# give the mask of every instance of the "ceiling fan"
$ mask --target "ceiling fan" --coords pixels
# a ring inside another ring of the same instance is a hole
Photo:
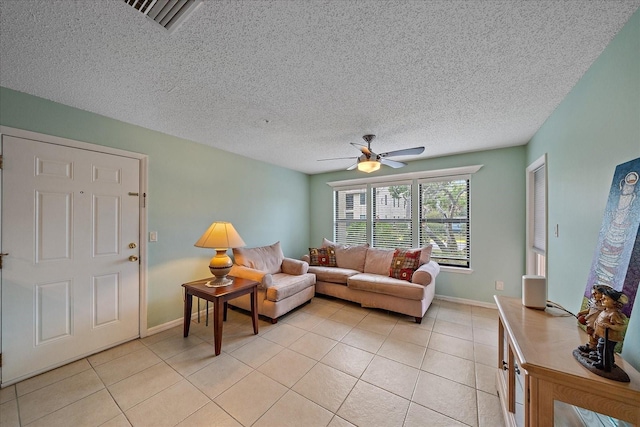
[[[395,168],[405,167],[407,163],[391,160],[388,157],[415,155],[421,154],[426,147],[417,147],[392,151],[378,154],[374,153],[371,149],[371,142],[375,137],[375,135],[370,134],[362,136],[367,145],[350,143],[362,153],[356,159],[356,163],[346,169],[351,170],[356,168],[361,171],[369,173],[379,170],[382,164]],[[318,161],[345,159],[352,157],[342,157],[344,158],[321,159]]]

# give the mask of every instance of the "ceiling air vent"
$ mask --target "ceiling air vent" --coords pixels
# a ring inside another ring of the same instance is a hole
[[[171,32],[175,31],[203,2],[203,0],[125,0],[123,1],[145,15],[152,20]]]

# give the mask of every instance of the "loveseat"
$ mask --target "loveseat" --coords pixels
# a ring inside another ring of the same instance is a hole
[[[372,248],[367,245],[348,246],[338,244],[323,238],[323,245],[319,248],[310,248],[310,253],[301,258],[310,264],[308,271],[316,276],[315,293],[327,295],[358,303],[363,307],[369,307],[383,309],[414,317],[416,322],[420,324],[435,295],[435,280],[440,270],[439,264],[431,260],[431,246],[410,250],[401,250]]]
[[[309,265],[305,261],[284,257],[279,241],[272,245],[253,248],[233,248],[234,262],[230,275],[259,282],[258,291],[258,314],[269,317],[272,323],[277,323],[277,318],[312,299],[314,295],[316,276],[308,271]],[[250,294],[228,301],[229,305],[247,310],[251,308]]]

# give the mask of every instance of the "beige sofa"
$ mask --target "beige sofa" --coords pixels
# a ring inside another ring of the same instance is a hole
[[[312,273],[308,272],[309,264],[303,261],[284,257],[279,241],[272,245],[253,248],[233,248],[234,262],[230,275],[260,282],[258,294],[258,313],[271,319],[272,323],[277,323],[277,318],[312,299],[314,295],[316,276]],[[246,295],[229,301],[228,304],[247,310],[251,308],[250,295]]]
[[[390,270],[395,251],[391,249],[381,249],[365,246],[352,246],[338,245],[324,238],[321,248],[330,248],[334,250],[335,262],[330,251],[322,250],[319,256],[316,248],[310,248],[310,254],[303,256],[303,260],[312,264],[308,271],[316,275],[316,293],[327,295],[358,303],[362,306],[388,310],[414,317],[416,322],[420,324],[435,295],[435,280],[441,268],[435,261],[430,260],[431,246],[419,250],[419,260],[417,268],[413,272],[409,281],[390,277]],[[328,267],[327,264],[336,264]]]

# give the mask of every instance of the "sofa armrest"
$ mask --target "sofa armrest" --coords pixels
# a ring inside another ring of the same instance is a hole
[[[421,265],[413,274],[412,279],[412,283],[419,284],[426,286],[430,284],[435,282],[435,279],[440,272],[440,268],[439,264],[434,261],[429,262]]]
[[[282,272],[286,274],[293,275],[299,275],[306,274],[308,271],[309,265],[306,261],[298,260],[292,258],[288,258],[284,257],[282,264]]]
[[[256,281],[260,283],[259,288],[263,289],[267,289],[273,285],[273,279],[272,275],[263,271],[258,270],[234,264],[230,272],[231,276],[247,279]]]

